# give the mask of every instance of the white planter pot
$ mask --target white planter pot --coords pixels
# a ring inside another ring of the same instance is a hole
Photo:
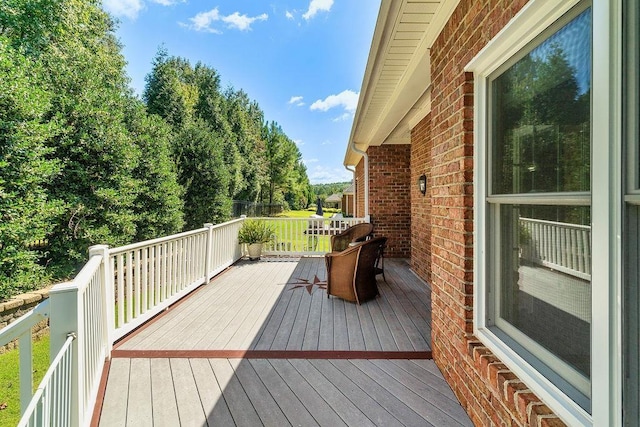
[[[255,260],[260,258],[262,250],[263,244],[261,243],[256,243],[252,244],[248,244],[248,255],[250,259]]]

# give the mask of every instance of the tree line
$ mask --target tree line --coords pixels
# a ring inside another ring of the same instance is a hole
[[[284,204],[293,208],[305,208],[312,197],[310,184],[298,148],[277,123],[266,121],[260,106],[241,90],[222,88],[219,74],[214,68],[200,63],[194,65],[161,49],[154,59],[141,100],[131,90],[113,20],[101,8],[101,0],[3,0],[0,4],[0,299],[38,286],[45,279],[70,277],[86,259],[88,246],[95,244],[122,245],[202,226],[206,222],[222,222],[230,218],[232,199]],[[31,242],[46,241],[43,249],[33,249]]]

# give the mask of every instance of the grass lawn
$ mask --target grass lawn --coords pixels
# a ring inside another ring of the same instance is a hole
[[[326,235],[310,236],[304,233],[308,226],[308,221],[311,216],[315,214],[315,209],[305,210],[287,211],[277,216],[279,218],[292,218],[301,220],[285,224],[273,220],[272,224],[275,228],[276,244],[284,245],[280,249],[299,251],[313,251],[318,250],[322,252],[326,252],[330,251],[330,236]],[[323,217],[329,219],[333,213],[340,211],[332,208],[323,209]]]
[[[287,211],[277,215],[277,217],[288,218],[309,218],[310,216],[315,214],[315,209],[310,210],[303,210]],[[323,216],[328,219],[332,214],[338,211],[338,210],[330,208],[326,208],[328,209],[323,209]]]
[[[18,350],[13,350],[0,355],[0,426],[16,426],[20,418],[19,354]],[[37,387],[44,376],[49,365],[49,337],[48,335],[33,342],[33,375],[34,383],[33,390]]]

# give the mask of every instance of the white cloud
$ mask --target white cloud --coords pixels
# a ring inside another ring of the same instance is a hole
[[[322,142],[321,145],[333,145],[333,142],[329,140],[326,140]]]
[[[251,29],[251,25],[256,21],[263,21],[268,19],[268,15],[264,13],[254,17],[250,17],[245,14],[242,15],[238,12],[228,15],[221,15],[217,7],[207,12],[201,12],[189,19],[191,24],[180,24],[183,26],[198,31],[220,34],[222,31],[214,27],[214,23],[220,21],[226,23],[228,28],[237,29],[243,31],[247,31]]]
[[[315,16],[319,11],[324,11],[329,12],[333,4],[333,0],[311,0],[308,11],[302,15],[305,20],[308,20]]]
[[[353,115],[353,113],[348,113],[346,112],[341,115],[337,117],[332,120],[334,122],[340,122],[349,120]]]
[[[353,178],[353,174],[345,169],[341,167],[337,168],[326,167],[317,165],[314,168],[307,172],[309,179],[312,184],[324,184],[329,183],[344,182],[349,181]]]
[[[297,140],[293,140],[293,141],[296,145],[297,146],[299,147],[304,145],[304,142],[302,140],[298,139]]]
[[[340,107],[344,108],[345,112],[352,115],[356,110],[359,96],[359,94],[350,90],[346,90],[336,95],[331,95],[324,99],[315,101],[310,107],[311,110],[327,111],[333,108]]]
[[[103,0],[103,6],[106,11],[114,16],[119,17],[126,17],[133,20],[137,18],[139,12],[144,8],[144,4],[142,0]]]
[[[195,16],[188,19],[193,23],[186,26],[196,31],[208,32],[217,33],[221,32],[211,27],[212,23],[220,20],[220,15],[218,10],[219,9],[215,8],[207,12],[200,12]]]
[[[306,159],[303,161],[305,165],[308,165],[314,163],[318,163],[320,159],[314,158],[310,159]]]
[[[126,17],[132,20],[136,19],[140,11],[145,8],[145,0],[103,0],[103,6],[106,11],[116,17]],[[180,3],[186,2],[186,0],[147,0],[149,1],[164,6],[171,6]]]
[[[169,6],[177,4],[186,2],[186,0],[150,0],[154,3],[156,3],[165,6]]]
[[[305,104],[303,101],[303,97],[301,96],[292,96],[288,102],[288,104],[293,105],[300,107],[300,106],[304,106]]]
[[[268,19],[268,14],[264,13],[258,16],[253,17],[249,17],[245,14],[240,16],[239,12],[234,12],[234,13],[225,17],[222,17],[222,21],[228,24],[229,28],[235,28],[242,31],[246,31],[251,29],[250,26],[256,21],[264,21]]]
[[[294,15],[290,11],[286,11],[285,14],[286,18],[292,20],[294,19]]]

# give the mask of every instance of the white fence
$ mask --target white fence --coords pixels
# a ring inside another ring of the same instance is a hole
[[[20,368],[19,375],[21,410],[23,414],[26,410],[32,397],[33,372],[32,361],[32,329],[35,325],[49,317],[49,301],[47,300],[38,305],[33,309],[0,331],[0,347],[18,338],[18,344],[20,349],[19,358],[19,364]]]
[[[105,360],[109,358],[113,343],[198,287],[242,257],[243,252],[238,240],[238,233],[244,218],[217,225],[207,224],[200,229],[113,249],[103,245],[90,247],[89,260],[73,281],[57,285],[51,290],[49,300],[7,327],[0,331],[0,346],[19,337],[22,413],[21,426],[77,426],[90,424]],[[260,218],[274,227],[273,241],[266,246],[264,255],[287,255],[322,254],[330,250],[329,241],[331,236],[365,219],[314,219]],[[50,316],[51,356],[52,362],[35,394],[31,399],[32,376],[31,356],[31,326]]]
[[[529,242],[521,242],[522,246],[526,248],[523,252],[522,257],[527,260],[585,280],[591,280],[591,230],[589,226],[525,218],[520,218],[520,225]]]
[[[264,246],[263,253],[267,255],[322,255],[330,251],[330,236],[340,233],[350,226],[367,221],[362,218],[260,218],[260,220],[267,222],[274,230],[272,241]]]
[[[72,347],[75,336],[71,334],[64,343],[44,377],[19,423],[18,427],[28,426],[33,427],[40,427],[45,426],[60,427],[73,425],[74,407],[72,379],[74,378],[73,371],[73,356]]]
[[[237,235],[243,220],[236,220],[218,225],[207,224],[204,228],[109,250],[108,255],[112,290],[108,292],[116,308],[111,341],[117,340],[145,322],[235,262],[242,256],[238,242]]]

